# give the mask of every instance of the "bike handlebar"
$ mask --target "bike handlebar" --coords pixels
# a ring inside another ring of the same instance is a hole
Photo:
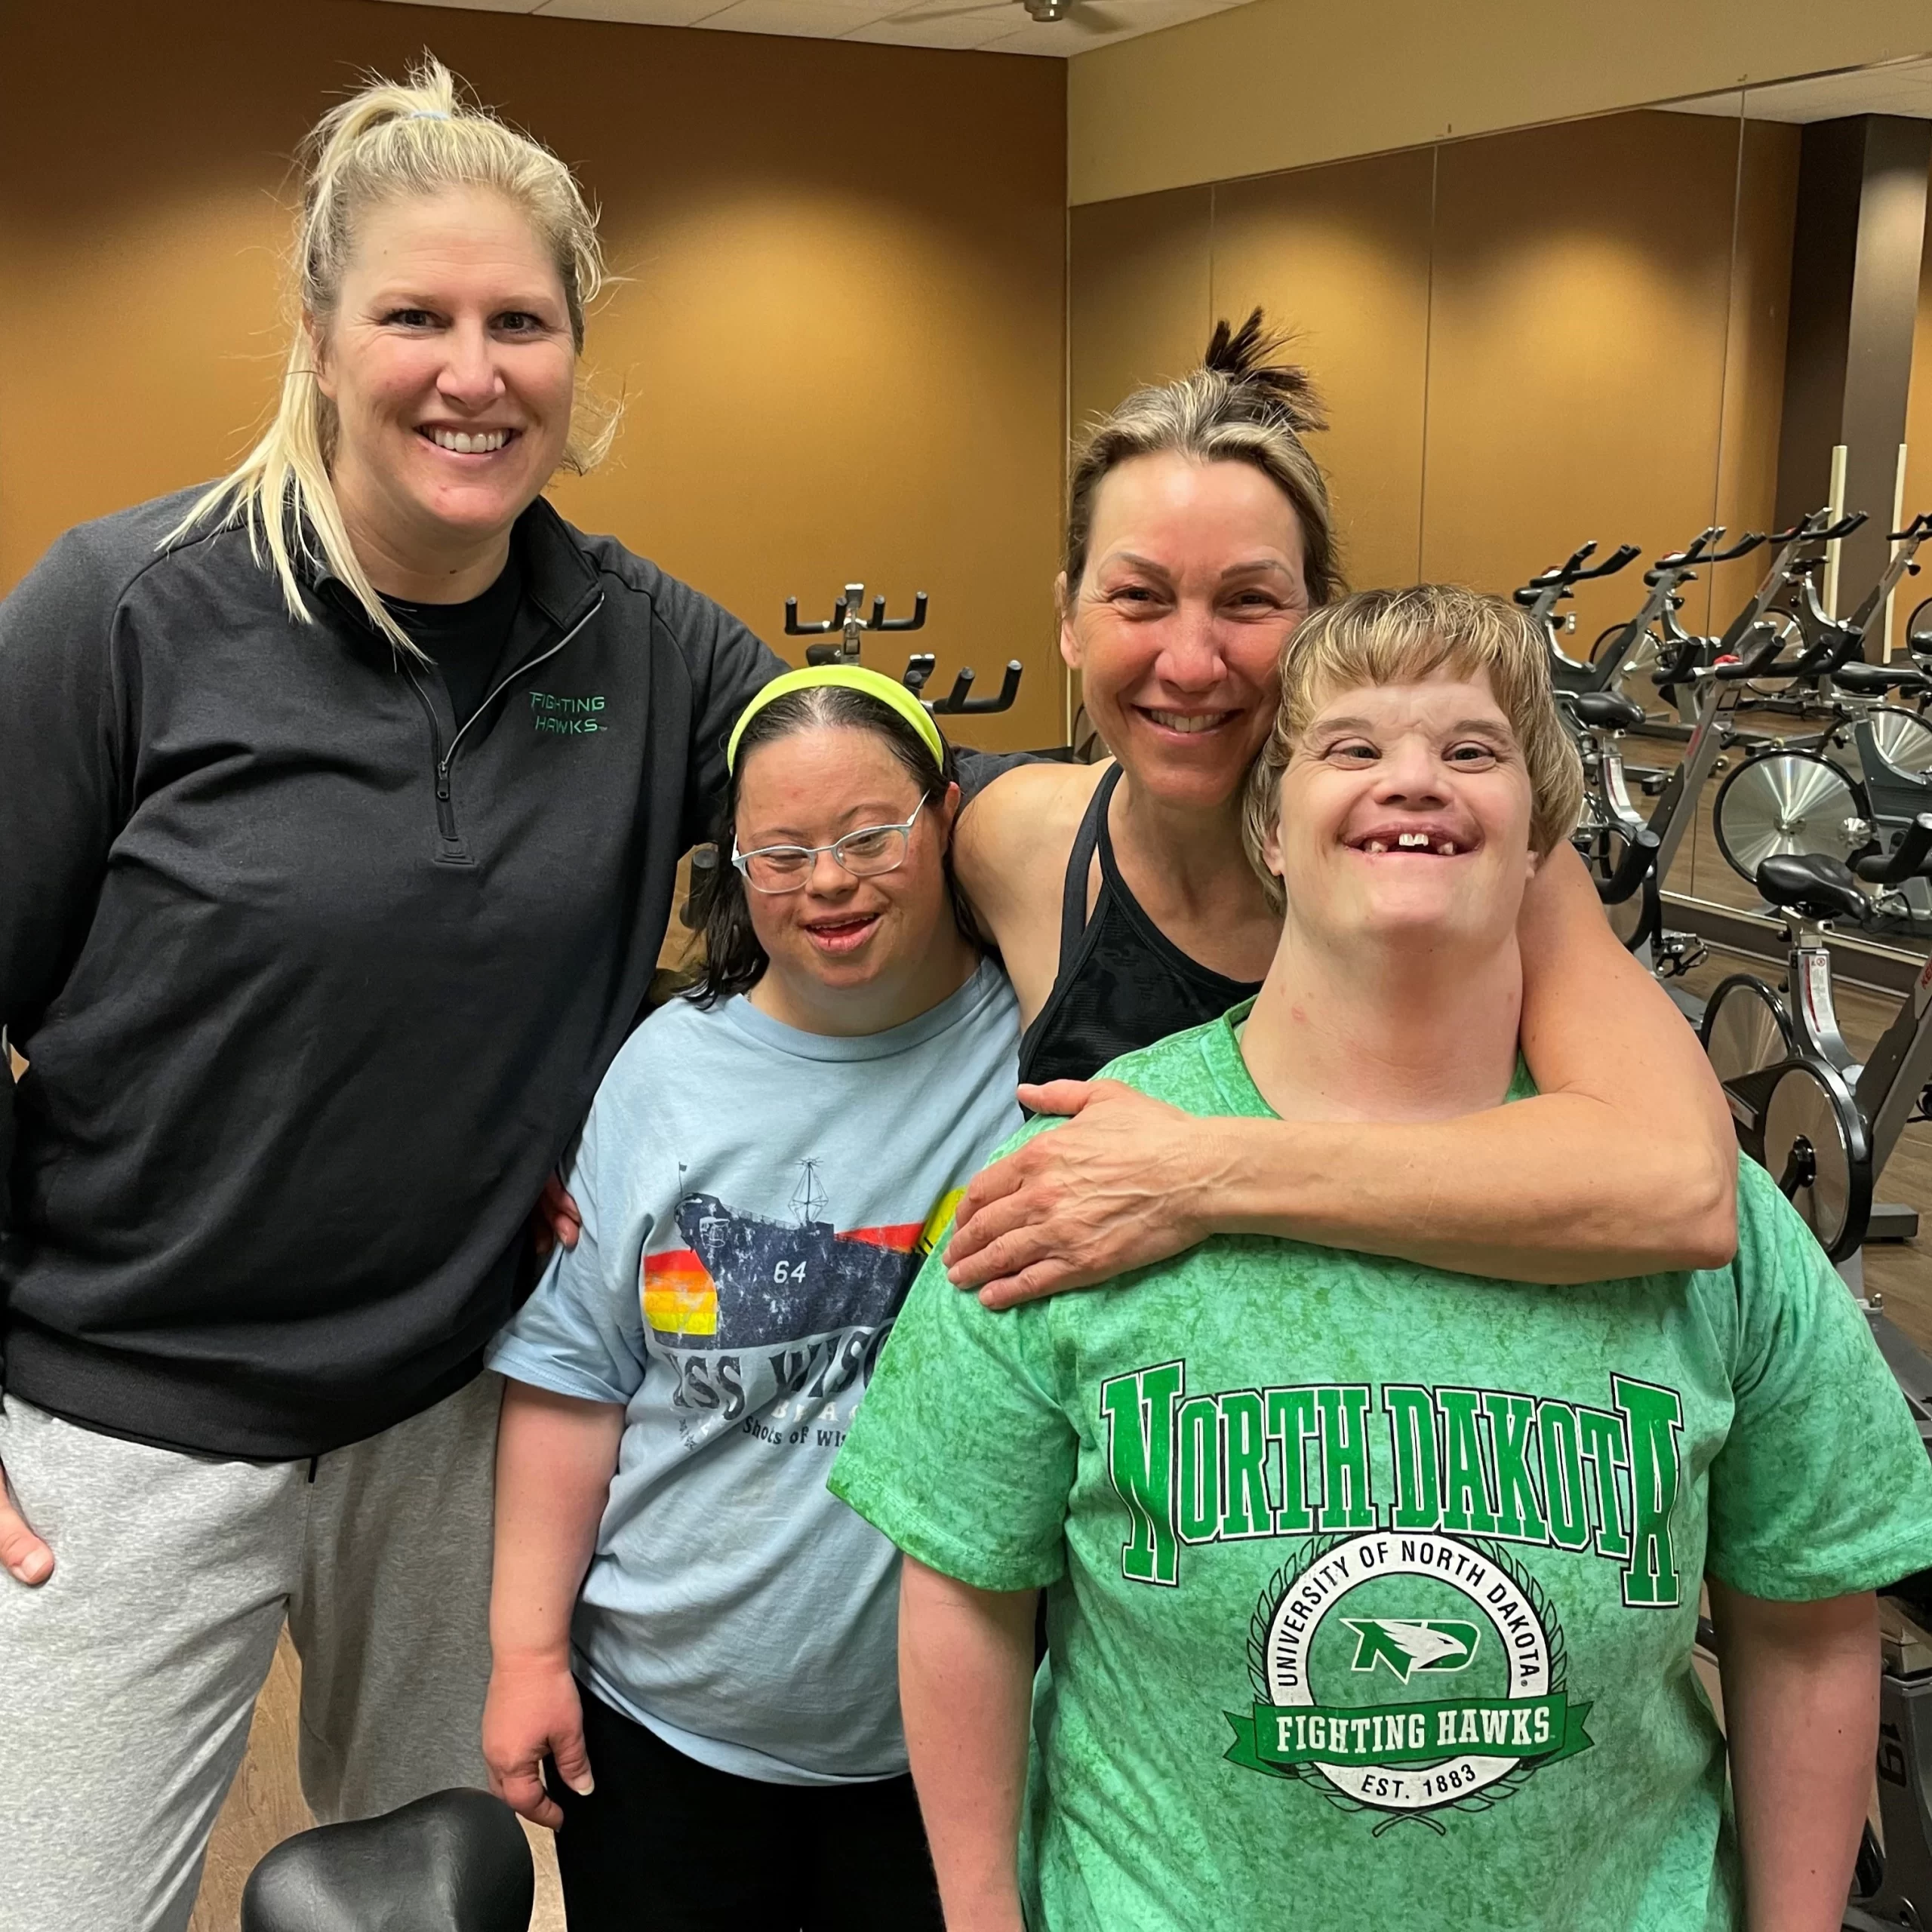
[[[1639,888],[1644,876],[1654,863],[1660,843],[1660,835],[1647,825],[1633,829],[1628,834],[1626,851],[1611,878],[1596,881],[1600,902],[1607,905],[1620,903]],[[1932,817],[1928,817],[1927,824],[1932,826]]]
[[[1770,632],[1754,653],[1741,656],[1736,662],[1713,665],[1711,674],[1718,680],[1727,681],[1747,679],[1764,675],[1787,675],[1792,674],[1781,668],[1773,668],[1782,642],[1775,632]]]
[[[1593,539],[1579,547],[1564,564],[1549,568],[1514,591],[1512,597],[1520,606],[1531,607],[1552,590],[1558,592],[1558,601],[1577,583],[1603,578],[1621,571],[1641,554],[1639,546],[1623,543],[1600,565],[1586,568],[1587,559],[1595,552],[1596,543]]]
[[[1852,868],[1860,878],[1881,885],[1891,885],[1932,872],[1932,813],[1917,815],[1895,851],[1889,854],[1873,854],[1854,860]]]

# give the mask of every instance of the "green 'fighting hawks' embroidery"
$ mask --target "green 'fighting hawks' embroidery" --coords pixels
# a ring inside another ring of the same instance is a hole
[[[1099,1390],[1111,1480],[1129,1518],[1121,1565],[1126,1580],[1171,1588],[1180,1583],[1181,1547],[1260,1538],[1346,1534],[1377,1529],[1412,1533],[1433,1531],[1593,1555],[1620,1565],[1626,1606],[1663,1608],[1678,1604],[1682,1587],[1671,1521],[1681,1487],[1681,1401],[1676,1392],[1613,1372],[1606,1409],[1500,1389],[1323,1384],[1189,1394],[1182,1361],[1168,1361],[1105,1380]]]
[[[528,694],[534,729],[539,734],[569,737],[588,736],[609,728],[602,716],[607,703],[604,695],[569,696],[532,691]]]

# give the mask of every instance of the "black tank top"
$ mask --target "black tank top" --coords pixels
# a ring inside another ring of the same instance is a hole
[[[1185,954],[1160,931],[1138,904],[1118,870],[1107,824],[1109,804],[1121,773],[1116,764],[1099,783],[1075,840],[1065,878],[1058,973],[1047,1002],[1022,1038],[1019,1067],[1023,1082],[1091,1078],[1108,1061],[1173,1033],[1210,1022],[1260,991],[1260,983],[1239,983],[1213,971]],[[1090,867],[1097,848],[1101,878],[1091,918],[1085,912]]]

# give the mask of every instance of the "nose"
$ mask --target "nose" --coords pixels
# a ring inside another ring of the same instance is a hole
[[[469,411],[480,411],[502,395],[505,386],[486,328],[478,319],[466,318],[448,332],[447,357],[437,383],[440,394],[453,404]]]
[[[1168,622],[1155,672],[1162,681],[1179,691],[1206,692],[1220,683],[1226,673],[1226,662],[1218,637],[1214,611],[1204,601],[1183,600]]]
[[[1447,792],[1441,766],[1432,746],[1419,734],[1404,733],[1386,749],[1377,768],[1375,795],[1379,801],[1417,808],[1438,808],[1447,802]]]
[[[820,898],[838,898],[850,894],[858,883],[854,875],[841,866],[829,848],[817,852],[807,884],[810,895]]]

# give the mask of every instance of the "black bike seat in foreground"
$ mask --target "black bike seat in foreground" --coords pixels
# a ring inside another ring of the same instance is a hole
[[[1598,692],[1567,694],[1563,700],[1585,724],[1595,728],[1634,728],[1643,722],[1646,715],[1641,704],[1614,693]]]
[[[1918,687],[1925,681],[1917,667],[1905,664],[1881,665],[1851,660],[1832,672],[1833,681],[1845,690],[1861,694],[1877,695],[1900,687]]]
[[[1790,908],[1809,918],[1862,920],[1870,905],[1850,871],[1841,860],[1820,854],[1786,854],[1767,857],[1758,866],[1756,884],[1769,903]]]
[[[499,1800],[480,1789],[459,1789],[434,1794],[377,1818],[316,1828],[286,1840],[263,1857],[248,1879],[240,1909],[241,1932],[527,1932],[534,1898],[531,1856],[515,1814]]]

